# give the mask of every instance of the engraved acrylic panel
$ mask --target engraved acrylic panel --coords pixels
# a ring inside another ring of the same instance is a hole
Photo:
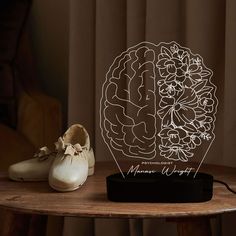
[[[192,53],[190,49],[181,46],[175,42],[155,44],[150,42],[142,42],[130,48],[115,58],[108,71],[102,89],[102,97],[100,103],[100,125],[102,137],[108,148],[122,175],[138,172],[154,172],[159,171],[168,175],[175,172],[184,173],[190,171],[198,171],[208,152],[215,138],[214,131],[215,116],[217,108],[216,87],[211,81],[213,72],[206,67],[201,56]],[[125,160],[129,163],[124,165]]]

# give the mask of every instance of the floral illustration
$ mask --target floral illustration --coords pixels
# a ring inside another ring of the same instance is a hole
[[[217,100],[214,94],[216,89],[214,85],[210,81],[213,72],[204,66],[201,56],[194,55],[187,49],[181,47],[176,44],[171,45],[163,46],[162,45],[156,66],[158,70],[160,78],[157,84],[159,88],[159,93],[161,97],[157,113],[161,120],[161,130],[158,135],[161,139],[161,144],[159,145],[160,155],[170,160],[187,162],[193,155],[193,152],[196,147],[201,145],[203,139],[204,140],[208,141],[212,139],[214,134],[212,132],[213,129],[212,124],[215,118]]]

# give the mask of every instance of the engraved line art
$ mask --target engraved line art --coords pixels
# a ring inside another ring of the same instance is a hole
[[[116,150],[128,159],[151,160],[155,158],[160,157],[173,161],[188,162],[193,156],[196,148],[207,142],[209,145],[198,167],[198,171],[208,152],[215,138],[214,132],[218,101],[216,95],[216,87],[211,81],[213,73],[210,69],[206,67],[201,56],[197,54],[193,54],[189,48],[183,47],[174,41],[166,43],[162,42],[157,45],[150,42],[144,41],[128,49],[115,58],[106,75],[106,79],[102,87],[102,96],[100,100],[100,123],[101,133],[104,141],[107,145],[121,173],[124,176],[115,154]]]

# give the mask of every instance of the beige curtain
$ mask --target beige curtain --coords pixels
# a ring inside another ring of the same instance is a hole
[[[236,52],[236,1],[232,0],[88,0],[84,1],[78,0],[71,0],[70,13],[70,51],[69,74],[69,114],[68,119],[70,124],[79,122],[85,125],[89,132],[96,151],[96,161],[111,160],[109,152],[102,140],[99,125],[99,103],[101,96],[101,90],[107,70],[115,57],[130,46],[146,40],[157,44],[162,41],[176,41],[181,45],[191,48],[192,52],[200,54],[204,59],[205,64],[214,71],[214,76],[212,80],[218,87],[217,94],[219,102],[216,125],[216,138],[206,160],[207,162],[228,165],[236,167],[236,161],[234,148],[236,144],[235,136],[236,132],[236,95],[235,91],[236,85],[235,79],[236,69],[236,62],[235,58]],[[137,222],[133,220],[85,219],[65,218],[64,235],[69,236],[75,235],[82,236],[88,235],[103,236],[109,235],[116,236],[136,235],[133,227]],[[144,236],[167,235],[175,235],[176,231],[175,226],[162,220],[144,220],[141,225]],[[232,215],[226,215],[222,221],[222,226],[217,220],[216,235],[220,235],[221,227],[224,235],[236,235],[236,229],[227,226],[236,218]]]

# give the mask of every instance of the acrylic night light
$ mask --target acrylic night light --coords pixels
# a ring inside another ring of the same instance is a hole
[[[212,190],[213,176],[198,172],[215,138],[214,131],[218,101],[216,97],[216,87],[211,80],[213,72],[206,67],[201,56],[197,54],[193,54],[189,48],[183,47],[175,42],[162,42],[157,45],[150,42],[142,42],[117,56],[107,72],[105,81],[102,88],[102,97],[100,103],[100,126],[102,136],[118,168],[119,173],[107,177],[107,188],[108,198],[113,201],[142,202],[198,202],[210,200],[212,196]]]

